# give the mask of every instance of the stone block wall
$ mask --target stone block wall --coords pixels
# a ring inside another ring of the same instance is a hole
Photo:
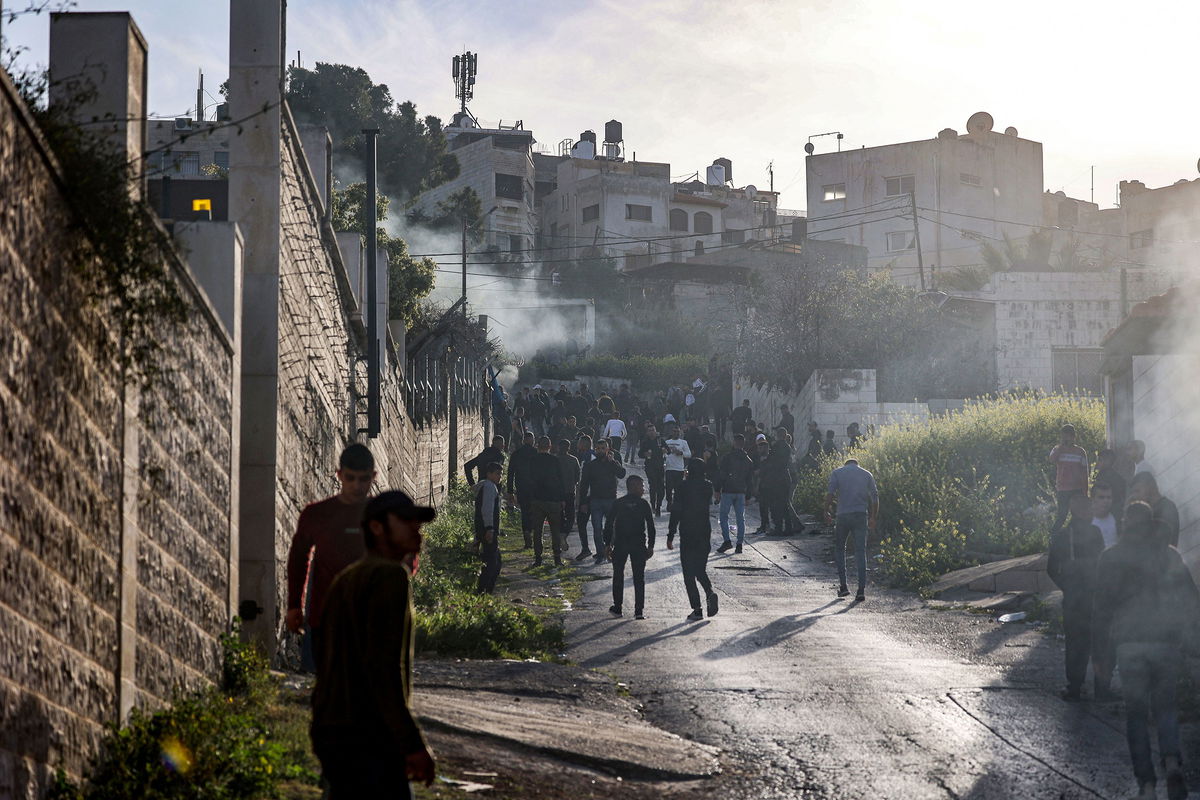
[[[39,798],[56,767],[78,776],[95,749],[104,728],[135,704],[157,704],[175,689],[216,675],[218,636],[228,627],[231,527],[229,499],[232,452],[232,346],[210,306],[181,261],[166,265],[190,310],[188,325],[161,329],[160,373],[150,389],[141,392],[110,358],[116,322],[89,296],[76,263],[68,256],[80,242],[55,161],[7,76],[0,72],[0,500],[0,797]]]

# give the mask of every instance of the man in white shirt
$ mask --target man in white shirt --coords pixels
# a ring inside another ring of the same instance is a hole
[[[1103,483],[1097,483],[1093,486],[1092,497],[1092,511],[1093,515],[1092,524],[1099,529],[1103,537],[1106,549],[1116,544],[1119,534],[1118,521],[1112,512],[1113,498],[1113,492],[1111,487]]]
[[[681,437],[678,425],[672,423],[668,429],[665,444],[667,450],[664,463],[665,473],[665,489],[667,505],[670,509],[675,490],[682,482],[687,461],[693,456],[692,451],[686,440]]]
[[[1134,464],[1134,476],[1143,472],[1148,472],[1153,475],[1155,471],[1150,463],[1145,460],[1145,445],[1144,441],[1138,440],[1132,440],[1128,446],[1128,454],[1130,459]]]
[[[601,438],[606,438],[610,440],[611,448],[615,454],[618,454],[618,461],[623,440],[628,436],[627,429],[624,423],[617,414],[610,414],[609,418],[604,427]]]

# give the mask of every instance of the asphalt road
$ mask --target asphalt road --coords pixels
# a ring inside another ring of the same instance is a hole
[[[647,569],[647,620],[632,620],[632,582],[627,576],[624,618],[610,617],[611,582],[592,581],[568,622],[571,657],[581,665],[613,672],[643,704],[646,718],[673,732],[719,748],[727,775],[720,780],[721,796],[755,798],[1127,798],[1135,793],[1119,705],[1069,704],[1057,698],[1062,686],[1061,642],[1027,625],[1000,625],[989,618],[929,609],[910,595],[869,587],[866,603],[836,599],[828,537],[750,538],[743,555],[713,555],[708,568],[721,602],[720,615],[696,624],[683,620],[689,610],[675,551],[665,549],[666,514],[659,521],[659,543]],[[610,564],[587,569],[610,576]],[[714,546],[721,539],[714,521]]]

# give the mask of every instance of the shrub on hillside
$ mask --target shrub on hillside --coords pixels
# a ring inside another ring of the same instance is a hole
[[[1077,428],[1079,444],[1092,453],[1104,446],[1105,426],[1103,402],[1094,398],[1026,393],[973,401],[958,411],[926,421],[884,426],[855,452],[862,465],[874,473],[880,490],[879,531],[883,569],[898,584],[915,587],[926,585],[942,572],[972,563],[972,553],[1022,555],[1045,548],[1048,522],[1040,516],[1029,517],[1024,511],[1053,497],[1053,468],[1045,458],[1058,439],[1061,425],[1070,421]],[[829,471],[844,461],[844,453],[825,457],[819,473],[809,473],[798,486],[797,500],[806,511],[821,508]]]
[[[532,370],[528,373],[523,369],[521,378],[522,382],[529,382],[529,375],[538,380],[573,380],[576,375],[618,378],[630,380],[639,391],[656,391],[674,385],[689,386],[697,376],[707,374],[708,360],[705,356],[684,354],[666,356],[631,356],[622,358],[614,355],[602,355],[558,365],[550,365],[540,361],[531,362]]]

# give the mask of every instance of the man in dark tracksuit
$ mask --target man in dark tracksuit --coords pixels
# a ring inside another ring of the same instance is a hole
[[[492,594],[501,568],[501,558],[498,540],[500,525],[500,496],[499,483],[501,479],[502,467],[498,462],[492,462],[483,467],[483,479],[474,485],[475,527],[475,539],[480,547],[480,553],[483,563],[477,584],[477,593]]]
[[[689,462],[685,478],[677,491],[671,508],[670,525],[667,541],[668,550],[673,548],[673,540],[677,527],[680,535],[680,560],[686,591],[692,610],[687,620],[698,621],[703,618],[697,582],[706,594],[708,617],[718,613],[718,600],[706,572],[707,563],[711,548],[711,527],[710,508],[714,491],[713,484],[705,478],[705,465],[703,459],[695,458]]]
[[[582,466],[579,495],[580,511],[590,514],[596,552],[594,559],[595,563],[599,563],[607,559],[604,543],[604,534],[606,523],[616,500],[619,479],[625,477],[626,470],[609,448],[607,440],[601,439],[595,442],[595,458]]]
[[[580,479],[576,485],[576,521],[578,526],[581,550],[574,560],[581,561],[592,555],[591,549],[587,535],[588,524],[590,516],[583,504],[581,492],[582,470],[585,465],[595,458],[595,452],[592,447],[593,440],[588,434],[581,434],[576,441],[576,448],[574,454],[580,465]]]
[[[665,495],[665,456],[666,448],[665,441],[659,436],[655,425],[650,425],[643,436],[638,454],[644,461],[644,465],[646,476],[649,486],[649,501],[654,510],[656,515],[661,514],[662,505]]]
[[[563,484],[566,493],[563,506],[561,527],[562,531],[562,549],[565,554],[568,545],[568,538],[572,530],[575,519],[577,490],[581,471],[581,465],[579,459],[571,453],[571,442],[564,437],[557,442],[557,456],[562,470]]]
[[[524,435],[522,445],[513,452],[509,464],[507,482],[507,489],[510,504],[519,505],[524,543],[524,550],[532,547],[532,530],[533,514],[529,492],[529,471],[533,457],[537,454],[533,433],[527,431]]]
[[[537,440],[537,452],[530,461],[528,487],[532,517],[531,525],[535,558],[533,564],[534,568],[541,565],[543,548],[543,526],[548,523],[551,534],[552,550],[556,567],[562,565],[561,548],[562,543],[561,520],[566,493],[563,484],[562,467],[557,456],[550,453],[551,443],[549,437],[543,436]]]
[[[613,561],[613,593],[614,603],[609,612],[619,617],[622,613],[625,563],[629,562],[632,568],[635,594],[635,619],[644,619],[645,580],[644,575],[646,561],[652,556],[655,538],[655,528],[652,510],[648,502],[643,498],[644,486],[642,478],[636,475],[629,477],[626,483],[627,494],[614,502],[604,526],[605,552]]]
[[[1079,700],[1092,650],[1092,611],[1096,588],[1096,578],[1099,558],[1104,549],[1103,535],[1091,522],[1091,503],[1086,494],[1080,493],[1070,499],[1071,522],[1051,537],[1047,567],[1047,574],[1063,592],[1062,608],[1065,638],[1067,687],[1062,696],[1069,701]]]
[[[483,478],[485,468],[493,462],[503,465],[506,441],[504,436],[497,435],[493,437],[491,446],[485,448],[474,458],[464,463],[464,470],[468,486],[475,486],[475,471],[479,471],[480,479]]]
[[[760,493],[766,496],[759,499],[770,505],[770,516],[773,521],[775,535],[783,535],[792,533],[795,527],[796,514],[791,504],[792,474],[791,466],[792,454],[790,446],[782,439],[777,439],[770,447],[769,453],[760,470]]]

